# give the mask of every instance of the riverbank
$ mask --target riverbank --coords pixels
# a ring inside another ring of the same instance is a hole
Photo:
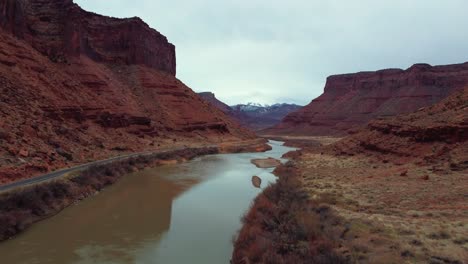
[[[388,159],[376,159],[374,155],[345,155],[331,146],[308,148],[286,154],[291,160],[288,165],[279,167],[275,172],[281,176],[279,182],[258,197],[244,220],[244,225],[235,243],[236,249],[233,255],[233,263],[256,263],[266,259],[282,259],[286,264],[291,259],[295,263],[304,263],[304,253],[313,252],[316,240],[325,237],[329,240],[328,252],[334,252],[350,263],[454,263],[461,264],[468,259],[468,236],[466,198],[467,181],[465,172],[454,169],[441,169],[437,164],[406,162],[396,159],[395,163]],[[279,223],[285,223],[284,217],[280,221],[274,220],[286,214],[290,220],[288,226],[270,227],[271,219]],[[298,233],[303,234],[305,230],[316,230],[314,236],[295,237]],[[307,202],[302,202],[302,207],[299,198],[292,201],[289,197],[301,197],[301,193],[307,197]],[[316,212],[321,212],[321,208],[327,208],[328,217],[317,216]],[[293,189],[284,182],[292,178],[297,183]],[[305,218],[313,224],[304,223],[304,212],[308,214]],[[283,206],[284,201],[294,206]],[[292,237],[296,240],[283,240]],[[281,230],[279,234],[272,230]],[[299,239],[302,243],[293,242]]]
[[[180,149],[176,150],[144,155],[97,166],[94,166],[63,178],[46,183],[16,189],[13,191],[7,192],[0,195],[0,241],[10,238],[22,231],[36,222],[52,216],[67,207],[79,201],[96,194],[105,187],[114,183],[121,177],[129,173],[146,168],[171,163],[183,162],[199,156],[222,153],[261,152],[271,149],[266,140],[252,140],[248,141],[226,143],[216,146]]]
[[[310,199],[308,193],[303,189],[300,174],[293,160],[276,168],[274,172],[279,178],[276,183],[266,188],[255,200],[247,214],[242,218],[243,226],[236,238],[234,244],[234,251],[232,257],[232,263],[236,264],[255,263],[332,263],[337,264],[350,262],[337,250],[340,245],[340,237],[346,230],[343,220],[335,215],[331,208],[320,200]]]
[[[281,165],[281,161],[270,157],[269,158],[263,159],[255,159],[251,160],[252,164],[253,164],[259,168],[275,168],[280,165]]]
[[[258,135],[261,137],[267,139],[275,140],[285,142],[284,145],[290,147],[300,148],[304,150],[307,149],[315,149],[319,147],[329,145],[339,141],[342,137],[324,136],[301,136],[279,135]]]

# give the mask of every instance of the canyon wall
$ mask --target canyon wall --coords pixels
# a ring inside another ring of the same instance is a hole
[[[208,102],[222,111],[227,114],[233,115],[233,109],[229,106],[223,102],[217,99],[214,93],[210,92],[200,92],[202,93],[198,93],[198,95]]]
[[[165,37],[138,18],[121,19],[102,16],[83,10],[71,0],[0,0],[0,26],[17,37],[26,41],[32,46],[55,61],[66,61],[72,57],[84,55],[98,62],[133,64],[141,64],[162,71],[167,72],[175,76],[176,72],[176,64],[175,47]]]
[[[243,128],[221,111],[205,101],[175,77],[175,59],[174,46],[167,42],[166,38],[137,18],[118,19],[101,16],[84,11],[71,1],[67,0],[0,0],[0,184],[87,162],[130,153],[199,144],[206,144],[251,139],[256,136],[250,131]]]
[[[427,64],[416,64],[406,70],[396,69],[389,69],[372,72],[364,72],[332,76],[328,78],[323,94],[308,105],[296,112],[290,114],[277,126],[263,133],[284,134],[319,135],[345,135],[346,131],[352,129],[349,132],[375,118],[391,116],[404,113],[409,113],[434,104],[445,98],[453,92],[468,85],[468,63],[442,66],[431,66]]]
[[[468,85],[466,88],[456,91],[448,97],[435,105],[421,109],[413,113],[372,121],[366,126],[358,130],[355,134],[345,138],[330,147],[335,152],[339,154],[350,155],[362,154],[401,164],[414,160],[420,165],[426,163],[437,164],[437,170],[444,170],[463,171],[468,170]]]

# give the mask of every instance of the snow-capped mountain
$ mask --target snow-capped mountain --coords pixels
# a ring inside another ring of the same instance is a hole
[[[207,101],[216,106],[224,112],[235,119],[236,119],[242,124],[254,130],[260,130],[271,127],[277,124],[287,115],[292,112],[297,110],[303,106],[293,104],[281,103],[270,105],[249,102],[251,103],[229,106],[215,98],[213,93],[206,92],[198,94]]]
[[[273,118],[274,117],[281,119],[287,114],[300,108],[301,106],[293,104],[280,103],[271,105],[264,105],[256,103],[248,103],[246,104],[242,104],[231,106],[230,107],[236,111],[239,111],[247,114],[253,116],[263,115],[267,115]]]
[[[246,111],[244,112],[251,111],[257,111],[269,107],[269,105],[264,105],[257,103],[250,103],[252,102],[246,104],[242,104],[231,106],[231,108],[240,110],[241,111]]]

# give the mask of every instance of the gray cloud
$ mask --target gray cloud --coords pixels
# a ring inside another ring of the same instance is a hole
[[[395,0],[391,1],[359,0],[352,1],[338,0],[292,0],[288,1],[264,0],[236,0],[228,1],[206,0],[176,0],[170,1],[148,0],[76,0],[84,9],[118,17],[138,16],[167,37],[177,47],[178,67],[178,77],[196,91],[214,91],[220,99],[230,104],[252,101],[271,104],[283,100],[305,104],[322,93],[326,77],[333,74],[385,68],[406,68],[414,63],[447,64],[468,61],[468,17],[466,13],[468,2],[464,0]]]

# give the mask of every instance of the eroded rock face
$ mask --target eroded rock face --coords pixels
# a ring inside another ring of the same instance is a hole
[[[328,147],[336,153],[353,155],[364,154],[401,164],[407,163],[412,160],[416,160],[420,163],[429,162],[454,170],[468,170],[468,88],[455,92],[447,98],[433,106],[424,108],[414,113],[373,121],[353,135],[342,140]]]
[[[454,65],[438,66],[431,66],[427,64],[417,64],[406,70],[396,69],[390,69],[373,72],[364,72],[353,74],[338,75],[329,77],[322,95],[300,110],[289,114],[280,125],[267,132],[290,134],[323,135],[337,134],[344,135],[346,131],[362,125],[375,118],[393,116],[400,114],[413,112],[423,107],[432,105],[445,98],[453,92],[468,85],[468,63]]]
[[[230,106],[229,106],[216,98],[215,94],[211,92],[200,92],[202,93],[198,93],[198,95],[208,102],[215,106],[222,111],[227,114],[229,114],[233,111]]]
[[[65,167],[124,154],[123,152],[138,152],[203,143],[207,145],[224,141],[235,141],[255,138],[253,133],[241,127],[216,108],[203,100],[188,87],[175,77],[175,58],[173,46],[161,35],[138,19],[117,19],[105,17],[83,11],[71,1],[46,0],[0,0],[0,184],[24,177],[28,177]]]
[[[54,61],[63,62],[67,61],[72,57],[84,55],[98,62],[125,64],[141,64],[175,75],[176,71],[176,64],[175,47],[165,37],[138,18],[121,19],[102,16],[83,10],[71,0],[0,0],[0,26],[17,37],[24,40]]]

